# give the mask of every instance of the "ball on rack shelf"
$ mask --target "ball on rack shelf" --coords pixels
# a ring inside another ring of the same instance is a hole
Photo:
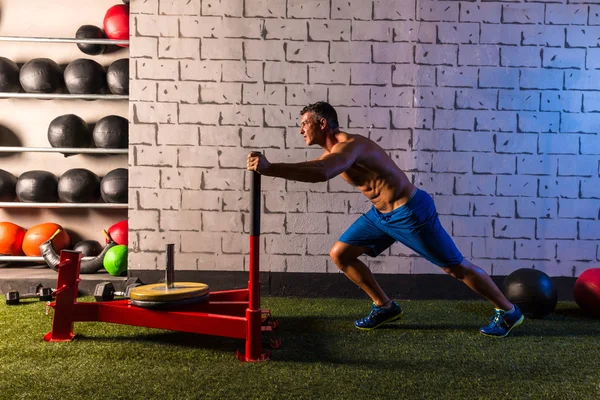
[[[56,176],[48,171],[37,170],[33,170],[22,173],[18,178],[16,185],[16,192],[18,199],[22,202],[58,202],[58,194],[57,190],[58,184],[58,180]]]
[[[78,39],[107,39],[107,38],[104,32],[101,28],[94,25],[82,25],[76,32],[75,37]],[[84,53],[90,55],[99,55],[103,53],[106,49],[106,45],[102,44],[81,43],[77,43],[77,47]]]
[[[107,231],[111,238],[114,242],[120,245],[128,245],[128,220],[126,219],[118,222],[109,227]],[[106,240],[107,245],[109,243],[108,238]]]
[[[90,203],[97,202],[100,196],[100,178],[92,171],[82,168],[76,168],[68,170],[62,174],[58,181],[58,195],[61,201],[67,203]]]
[[[126,149],[128,146],[128,119],[115,115],[110,115],[100,119],[95,125],[92,134],[94,143],[97,148],[120,149]]]
[[[11,173],[7,171],[0,169],[0,201],[5,202],[13,202],[16,198],[16,188],[17,178]]]
[[[20,226],[10,222],[0,222],[0,254],[12,256],[23,256],[22,246],[23,240],[26,230]]]
[[[111,93],[118,95],[129,95],[129,59],[125,58],[114,61],[107,69],[107,81],[108,87]]]
[[[82,253],[84,257],[95,257],[101,253],[103,249],[102,245],[98,241],[94,240],[82,240],[73,246],[73,251],[78,251]]]
[[[101,180],[101,196],[106,203],[128,203],[128,170],[125,168],[117,168],[107,173]]]
[[[18,65],[10,59],[4,57],[0,57],[0,92],[18,92],[22,89],[19,83],[19,73],[20,71]]]
[[[27,93],[54,93],[59,91],[62,87],[63,81],[60,66],[53,60],[46,58],[36,58],[25,63],[20,69],[19,80],[22,87]]]
[[[96,61],[88,59],[77,59],[69,63],[64,72],[64,78],[67,89],[71,94],[101,94],[104,90],[106,86],[106,80],[104,68]]]
[[[129,5],[115,5],[107,10],[103,22],[104,30],[108,38],[115,40],[129,40]],[[119,45],[122,47],[129,47],[126,45]]]
[[[103,262],[103,265],[106,271],[111,275],[116,276],[120,276],[124,275],[127,271],[128,261],[128,250],[127,246],[123,245],[116,245],[108,250],[105,255]]]
[[[92,136],[90,128],[84,120],[78,116],[73,114],[66,114],[55,118],[49,125],[48,130],[48,140],[51,146],[57,148],[82,148],[89,147],[92,142]]]
[[[58,254],[62,250],[68,248],[70,244],[70,237],[66,231],[58,224],[49,222],[47,223],[43,223],[30,228],[25,234],[23,240],[22,249],[26,256],[40,256],[41,254],[39,247],[40,245],[52,237],[59,228],[61,231],[52,241],[53,248]]]

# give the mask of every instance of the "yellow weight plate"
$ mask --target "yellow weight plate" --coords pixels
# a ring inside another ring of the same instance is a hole
[[[191,299],[201,297],[207,295],[209,292],[209,286],[203,283],[191,282],[176,282],[173,288],[167,288],[166,284],[162,283],[139,286],[131,289],[130,294],[130,300],[161,302],[177,301]]]

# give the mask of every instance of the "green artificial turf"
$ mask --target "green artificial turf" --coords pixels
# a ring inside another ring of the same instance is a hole
[[[484,337],[478,333],[478,327],[486,323],[492,311],[488,303],[475,301],[404,301],[405,319],[370,332],[360,331],[352,326],[353,319],[367,314],[370,304],[367,300],[263,298],[263,307],[271,309],[280,326],[275,331],[283,346],[272,350],[272,360],[261,363],[241,363],[235,357],[235,349],[243,349],[243,341],[224,338],[103,323],[75,323],[76,340],[68,343],[46,343],[41,339],[51,326],[51,317],[44,315],[44,302],[28,302],[18,306],[0,305],[0,399],[465,399],[600,399],[600,320],[583,317],[574,303],[559,303],[555,313],[541,320],[527,320],[506,339]]]

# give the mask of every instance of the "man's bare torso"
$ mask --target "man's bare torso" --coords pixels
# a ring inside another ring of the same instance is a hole
[[[366,137],[339,132],[335,135],[338,142],[350,142],[355,141],[360,150],[359,155],[354,163],[341,176],[345,181],[359,189],[373,204],[380,212],[389,212],[407,202],[416,189],[407,176],[394,162],[382,148]]]

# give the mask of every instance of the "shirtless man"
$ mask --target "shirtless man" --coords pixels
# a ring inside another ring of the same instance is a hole
[[[263,175],[305,182],[324,182],[338,175],[362,192],[373,204],[370,211],[358,218],[333,246],[329,254],[336,265],[347,277],[361,288],[373,301],[369,315],[354,322],[357,328],[369,330],[402,317],[403,312],[400,306],[385,294],[366,265],[358,258],[363,254],[375,257],[395,242],[399,241],[465,284],[474,291],[491,302],[495,309],[489,325],[480,328],[480,332],[488,336],[505,337],[525,319],[517,306],[510,303],[491,279],[482,269],[464,258],[440,223],[433,200],[428,193],[415,187],[382,148],[366,137],[340,131],[336,111],[331,105],[325,102],[318,102],[302,108],[300,131],[307,145],[320,145],[325,151],[318,160],[296,163],[270,163],[265,156],[255,152],[248,155],[247,168]]]

